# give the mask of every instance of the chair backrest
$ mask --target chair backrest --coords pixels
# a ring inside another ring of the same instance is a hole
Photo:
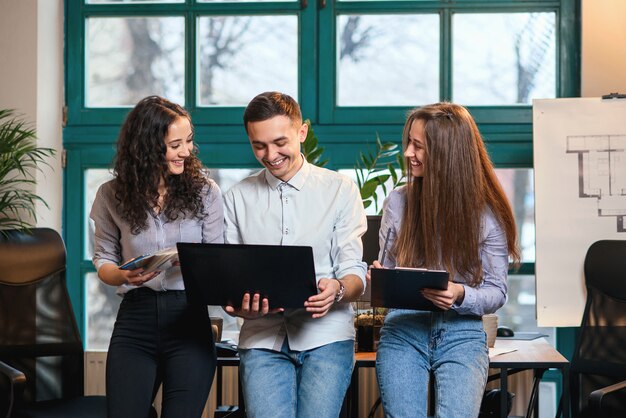
[[[379,231],[382,217],[379,215],[367,215],[367,230],[362,237],[363,251],[363,261],[367,263],[368,267],[373,261],[378,259],[379,251]],[[359,302],[363,302],[366,304],[361,307],[365,309],[370,308],[371,295],[371,291],[368,285],[363,295],[359,298]]]
[[[25,373],[28,382],[24,400],[40,400],[64,398],[83,394],[83,353],[82,344],[65,283],[66,261],[65,245],[56,231],[45,228],[35,228],[30,235],[15,230],[0,236],[0,359]]]
[[[369,265],[371,265],[373,261],[378,259],[379,251],[379,232],[381,221],[381,215],[367,215],[367,230],[362,237],[363,249],[363,260]]]
[[[587,412],[587,400],[590,392],[626,379],[626,240],[601,240],[592,244],[586,254],[584,265],[585,281],[587,292],[586,304],[576,347],[572,361],[572,399],[575,404],[573,410],[582,412],[583,417]],[[613,412],[626,410],[626,395],[618,395],[609,397],[605,403],[607,408],[606,416],[614,416]]]

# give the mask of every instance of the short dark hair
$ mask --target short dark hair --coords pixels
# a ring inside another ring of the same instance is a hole
[[[268,120],[276,116],[286,116],[291,120],[294,125],[298,125],[302,123],[302,116],[300,108],[297,102],[289,95],[274,91],[262,93],[253,98],[245,109],[243,117],[245,130],[248,131],[248,123]]]

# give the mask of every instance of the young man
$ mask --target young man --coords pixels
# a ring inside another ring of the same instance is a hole
[[[309,164],[299,150],[306,137],[309,126],[304,124],[298,104],[290,96],[276,92],[266,92],[255,97],[244,111],[244,123],[255,156],[265,169],[244,180],[229,190],[225,197],[225,239],[227,243],[312,246],[319,293],[304,301],[302,309],[282,309],[256,294],[243,296],[241,309],[225,307],[229,313],[245,318],[239,339],[240,369],[248,417],[299,417],[337,417],[350,380],[354,356],[354,338],[353,311],[350,303],[362,294],[365,284],[366,264],[362,262],[362,236],[366,229],[366,218],[358,190],[354,182],[338,173]]]

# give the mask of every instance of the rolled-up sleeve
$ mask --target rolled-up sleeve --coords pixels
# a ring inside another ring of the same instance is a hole
[[[363,290],[366,285],[365,276],[367,268],[366,263],[362,261],[363,247],[361,238],[367,228],[367,221],[363,205],[356,184],[348,179],[343,182],[340,194],[345,200],[342,204],[338,205],[338,209],[333,236],[333,244],[331,250],[331,256],[334,261],[333,266],[333,270],[335,277],[340,278],[353,274],[359,277],[363,284]]]
[[[90,217],[94,223],[94,251],[92,260],[96,269],[99,269],[102,265],[108,263],[117,264],[121,263],[120,231],[113,219],[110,212],[109,207],[110,202],[105,190],[106,185],[102,185],[98,190],[90,213]]]
[[[481,246],[481,257],[483,272],[483,282],[476,288],[465,285],[465,296],[462,303],[453,307],[459,314],[480,316],[494,312],[505,304],[507,297],[508,255],[508,249],[506,233],[495,219],[491,213],[483,217],[485,236]]]

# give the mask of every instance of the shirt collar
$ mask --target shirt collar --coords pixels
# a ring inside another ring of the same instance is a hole
[[[266,169],[265,172],[265,178],[268,184],[272,190],[276,190],[280,184],[284,183],[288,184],[297,190],[301,190],[309,175],[311,171],[311,165],[307,161],[302,153],[303,163],[301,167],[298,171],[289,181],[285,182],[275,177]]]

